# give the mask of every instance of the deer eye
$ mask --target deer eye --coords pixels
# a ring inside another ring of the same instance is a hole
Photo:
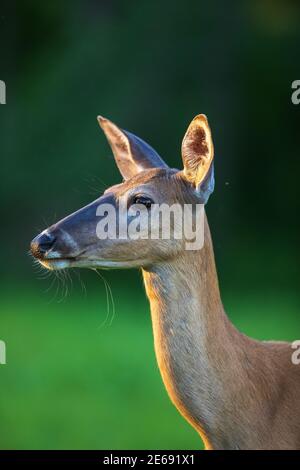
[[[151,198],[143,196],[138,196],[140,195],[133,197],[132,204],[138,204],[143,205],[148,209],[150,209],[152,204],[154,204],[154,202]]]

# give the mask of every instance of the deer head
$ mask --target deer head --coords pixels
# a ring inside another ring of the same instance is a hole
[[[111,147],[118,167],[123,178],[123,182],[109,188],[99,198],[46,229],[31,241],[31,251],[34,257],[38,259],[43,266],[49,269],[61,269],[71,267],[98,267],[102,268],[143,267],[174,257],[183,249],[183,240],[145,238],[142,229],[139,237],[131,238],[127,237],[103,238],[98,237],[99,222],[103,221],[109,207],[113,208],[117,223],[129,224],[133,220],[132,207],[138,207],[149,212],[153,205],[194,204],[205,204],[214,188],[213,155],[213,146],[210,129],[206,117],[201,114],[194,118],[187,130],[182,143],[183,170],[170,169],[152,147],[136,136],[121,129],[107,119],[98,116],[99,123],[106,136]]]

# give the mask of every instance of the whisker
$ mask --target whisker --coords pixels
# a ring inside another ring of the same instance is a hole
[[[104,283],[106,294],[107,308],[107,312],[105,320],[102,323],[99,327],[99,329],[103,327],[105,325],[109,318],[111,312],[111,318],[108,326],[111,326],[113,321],[115,317],[115,305],[111,288],[108,282],[102,274],[95,268],[90,268],[100,277]],[[110,304],[111,302],[112,312],[110,309]]]
[[[95,195],[99,195],[99,193],[104,192],[108,185],[100,178],[93,175],[88,175],[85,179],[89,187],[89,190],[90,194]]]
[[[81,278],[80,273],[81,272],[76,270],[76,268],[74,272],[76,273],[76,274],[81,286],[82,291],[85,297],[87,296],[87,290],[85,285]]]

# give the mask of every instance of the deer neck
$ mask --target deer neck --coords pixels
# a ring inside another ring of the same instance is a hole
[[[199,251],[186,251],[172,262],[160,264],[143,271],[146,292],[150,301],[156,356],[164,383],[172,401],[181,413],[200,434],[207,448],[230,447],[230,443],[226,442],[229,426],[225,412],[230,397],[230,375],[234,383],[239,366],[233,345],[238,341],[235,337],[240,335],[229,321],[224,312],[220,296],[209,226],[205,220],[205,246]]]

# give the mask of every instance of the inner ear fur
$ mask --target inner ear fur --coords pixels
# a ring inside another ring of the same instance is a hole
[[[212,164],[214,155],[214,151],[210,128],[206,116],[203,114],[198,114],[192,121],[187,130],[182,143],[182,156],[184,167],[184,175],[197,189],[207,176]]]

